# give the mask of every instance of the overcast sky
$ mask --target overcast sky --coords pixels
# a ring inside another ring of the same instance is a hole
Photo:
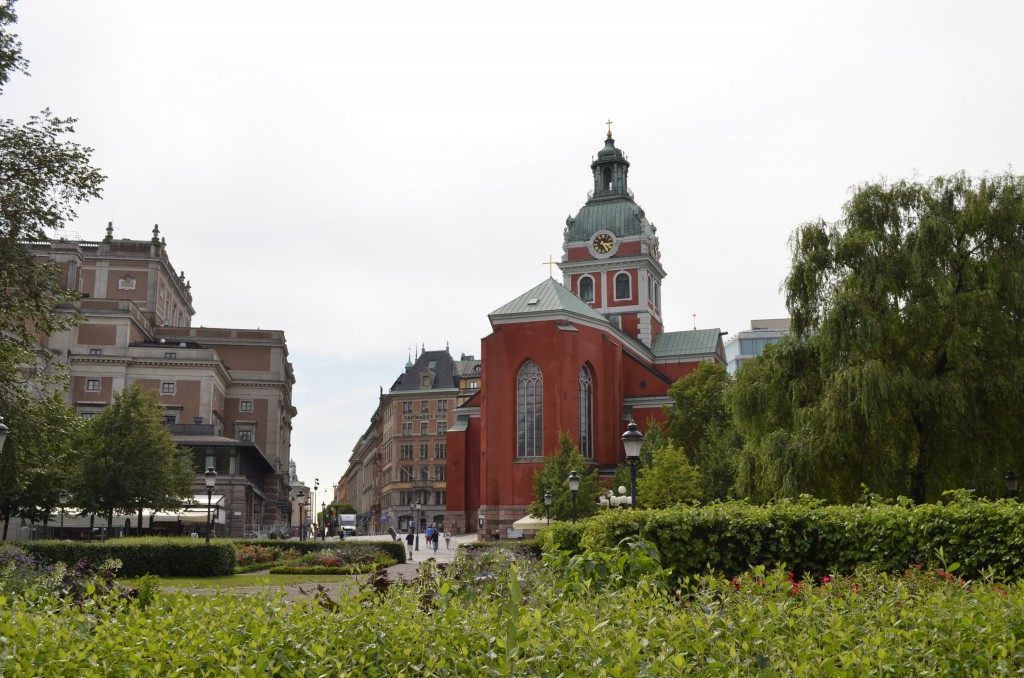
[[[102,200],[81,207],[68,236],[99,240],[111,220],[117,237],[147,239],[158,222],[174,266],[192,282],[197,325],[284,329],[297,379],[292,454],[302,479],[328,487],[339,478],[376,405],[379,387],[389,389],[415,346],[478,355],[491,312],[548,277],[547,257],[560,258],[565,219],[581,207],[592,184],[589,163],[603,143],[607,118],[631,162],[630,186],[659,233],[665,271],[663,302],[667,330],[717,327],[734,335],[754,319],[786,316],[779,288],[789,268],[788,237],[796,225],[819,218],[837,219],[852,186],[877,179],[1007,171],[1023,156],[1024,2],[775,2],[595,1],[182,2],[21,0],[17,26],[32,77],[15,76],[0,99],[0,114],[21,121],[45,107],[79,119],[77,140],[95,149],[94,162],[107,176]]]

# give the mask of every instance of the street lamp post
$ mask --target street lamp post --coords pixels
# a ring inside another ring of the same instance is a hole
[[[552,504],[553,500],[552,494],[548,491],[546,491],[543,498],[545,508],[547,524],[549,527],[550,523],[550,508]]]
[[[212,528],[211,518],[212,504],[212,494],[216,481],[217,473],[213,467],[208,467],[205,473],[205,482],[208,498],[208,512],[207,521],[206,544],[209,545]]]
[[[1004,479],[1007,487],[1008,493],[1010,498],[1014,500],[1017,495],[1018,485],[1018,478],[1013,470],[1009,470],[1006,474]]]
[[[327,527],[326,506],[325,502],[320,503],[322,507],[321,516],[321,529],[322,543],[326,538]]]
[[[572,470],[568,478],[568,483],[572,498],[572,522],[577,522],[576,498],[580,483],[580,477],[576,470]]]
[[[300,521],[299,529],[299,534],[300,542],[304,540],[304,501],[305,496],[303,490],[300,490],[297,495],[297,504]]]
[[[640,451],[644,435],[637,430],[636,422],[631,420],[626,430],[621,437],[627,460],[630,466],[631,486],[631,508],[637,509],[636,489],[637,467],[640,460]]]
[[[60,530],[59,537],[62,541],[64,537],[64,521],[65,509],[69,496],[65,490],[61,490],[58,496],[58,499],[61,506],[61,513]]]
[[[415,527],[414,531],[415,541],[415,550],[419,551],[419,541],[418,530],[420,519],[420,514],[422,505],[420,501],[415,501],[415,508],[416,511],[415,516]]]

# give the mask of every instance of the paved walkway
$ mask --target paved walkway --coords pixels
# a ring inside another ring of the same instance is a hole
[[[393,579],[403,578],[408,581],[415,579],[418,575],[419,563],[431,559],[439,563],[450,563],[454,558],[460,544],[477,540],[477,533],[464,534],[452,536],[450,548],[446,548],[444,538],[441,539],[436,552],[428,548],[424,535],[420,534],[419,550],[414,550],[412,560],[405,563],[393,566],[387,569]],[[376,536],[366,536],[350,537],[350,539],[361,541],[387,541],[391,538],[387,535],[380,535]],[[402,543],[405,547],[404,535],[402,535]]]

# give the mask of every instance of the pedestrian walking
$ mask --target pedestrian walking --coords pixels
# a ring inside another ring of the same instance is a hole
[[[411,561],[413,558],[414,534],[412,529],[410,529],[407,534],[405,539],[407,543],[408,557]]]
[[[446,543],[446,548],[450,550],[450,543],[452,535],[451,534],[450,530],[446,530],[444,534],[444,536]]]

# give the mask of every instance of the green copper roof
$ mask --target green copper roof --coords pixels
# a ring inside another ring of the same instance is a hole
[[[542,313],[562,311],[606,322],[605,318],[567,289],[561,284],[552,279],[547,279],[539,285],[489,314],[489,319],[503,316]]]
[[[718,328],[698,330],[671,332],[666,332],[656,336],[653,343],[652,350],[656,358],[709,354],[716,353],[720,336]]]
[[[644,212],[632,199],[623,196],[612,198],[591,199],[582,207],[577,215],[569,220],[565,239],[569,241],[586,241],[591,239],[596,232],[603,230],[609,230],[618,237],[641,235]]]

